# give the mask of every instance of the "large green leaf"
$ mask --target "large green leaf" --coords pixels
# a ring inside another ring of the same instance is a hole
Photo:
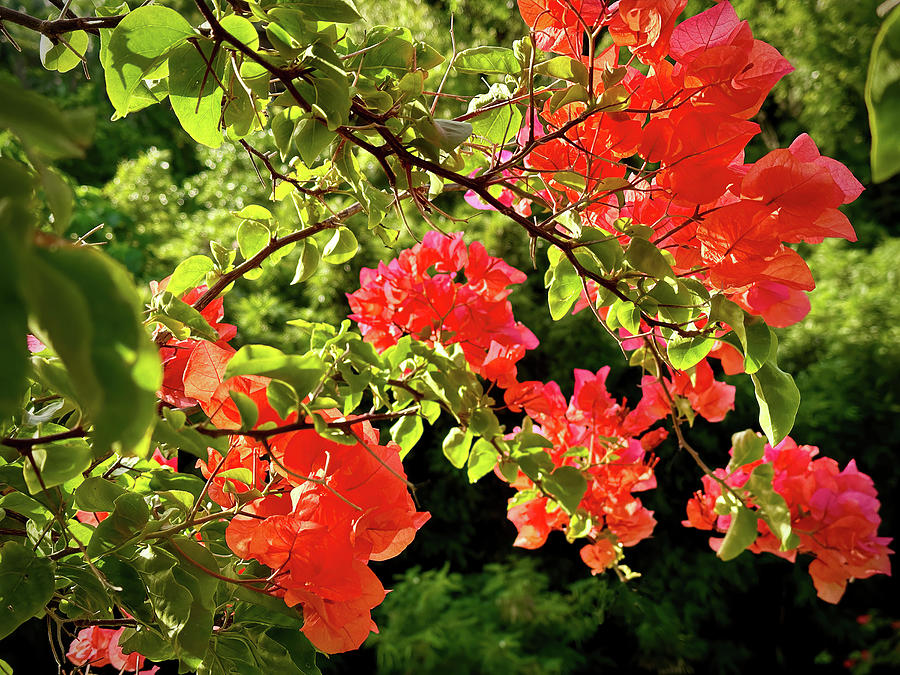
[[[792,531],[790,510],[783,496],[775,492],[773,485],[774,471],[773,464],[765,463],[754,468],[744,487],[752,495],[754,503],[773,534],[780,540],[782,552],[799,546],[799,538]]]
[[[31,549],[17,542],[9,541],[0,548],[0,626],[0,639],[5,638],[20,625],[36,614],[49,602],[54,592],[54,565],[51,560],[37,556]]]
[[[130,99],[145,78],[166,74],[160,71],[173,48],[181,44],[194,33],[191,26],[177,11],[158,5],[145,5],[130,12],[114,29],[105,50],[105,73],[107,94],[119,117],[126,116],[130,110]]]
[[[471,119],[473,133],[485,139],[494,144],[501,145],[508,143],[516,137],[522,122],[522,114],[515,105],[511,104],[506,106],[497,107],[482,113]]]
[[[791,431],[800,402],[800,393],[792,377],[778,367],[774,348],[771,358],[756,372],[751,375],[760,410],[759,415],[760,424],[770,444],[774,446],[786,437]]]
[[[209,257],[202,255],[193,255],[183,260],[174,270],[166,286],[166,290],[180,298],[185,292],[203,283],[206,275],[214,269],[214,263]]]
[[[497,463],[498,459],[498,453],[496,448],[486,439],[480,438],[473,446],[469,455],[467,465],[467,476],[470,483],[474,483],[491,471]]]
[[[210,40],[198,40],[194,42],[181,44],[171,50],[169,58],[169,97],[174,111],[185,131],[197,142],[214,148],[220,146],[224,138],[220,126],[223,90],[218,85],[224,75],[225,53]]]
[[[543,485],[563,507],[567,513],[574,513],[585,494],[587,487],[587,482],[582,472],[573,466],[562,466],[557,468],[548,476],[544,478]]]
[[[324,362],[314,352],[302,356],[288,355],[273,347],[262,345],[246,345],[239,350],[229,362],[223,375],[224,379],[240,375],[260,375],[281,380],[289,384],[302,399],[315,388],[326,369]]]
[[[19,408],[25,384],[25,376],[28,370],[28,351],[26,347],[27,319],[27,310],[20,286],[21,264],[25,244],[24,231],[30,222],[28,198],[31,192],[31,181],[22,166],[8,160],[0,159],[0,419],[7,417]]]
[[[352,0],[288,0],[279,6],[298,9],[309,18],[317,20],[344,23],[353,23],[361,18]]]
[[[87,548],[87,554],[92,558],[104,555],[124,545],[140,534],[150,518],[150,511],[143,497],[135,493],[125,493],[115,499],[113,509],[109,516],[97,526]]]
[[[55,104],[45,97],[24,89],[13,80],[0,78],[0,128],[8,128],[29,146],[37,150],[50,159],[69,157],[82,157],[93,133],[93,114],[87,116],[80,111],[68,110],[64,115]]]
[[[686,337],[674,335],[667,340],[667,354],[673,367],[679,370],[686,370],[696,365],[706,357],[715,344],[714,340],[704,337]]]
[[[633,237],[625,253],[625,258],[634,268],[651,276],[660,279],[675,276],[670,265],[658,248],[647,240],[639,237]]]
[[[865,90],[865,96],[872,138],[871,158],[872,174],[874,182],[883,182],[900,171],[900,6],[896,6],[887,17],[877,35],[872,50]]]
[[[61,39],[52,40],[45,35],[41,35],[39,46],[39,52],[42,64],[47,70],[56,71],[62,73],[67,72],[80,65],[89,45],[89,38],[86,32],[80,30],[65,34]]]
[[[559,261],[553,270],[548,287],[548,302],[551,318],[555,321],[560,320],[571,308],[579,297],[583,288],[580,276],[574,266],[566,258]]]
[[[41,338],[48,340],[67,368],[80,405],[88,412],[93,423],[95,452],[112,445],[127,453],[145,454],[149,452],[150,431],[155,419],[156,392],[161,384],[161,367],[157,351],[142,325],[141,301],[126,271],[120,265],[92,247],[76,246],[60,246],[53,249],[35,249],[25,268],[25,289],[31,315],[41,330]]]
[[[736,511],[732,511],[732,521],[717,553],[721,559],[727,561],[736,557],[755,541],[758,534],[758,518],[756,512],[743,506],[738,506]]]
[[[503,75],[517,73],[520,69],[520,65],[513,51],[507,48],[488,46],[482,46],[460,51],[453,63],[454,69],[461,73],[481,75]]]
[[[451,463],[454,467],[459,469],[466,465],[469,456],[472,443],[472,435],[471,431],[456,427],[450,430],[443,440],[442,445],[443,454]]]
[[[32,494],[36,493],[44,487],[51,487],[62,484],[80,474],[87,469],[94,457],[91,448],[84,439],[74,438],[36,446],[31,453],[35,463],[26,462],[24,466],[24,477],[29,490]],[[39,473],[35,472],[35,465]]]

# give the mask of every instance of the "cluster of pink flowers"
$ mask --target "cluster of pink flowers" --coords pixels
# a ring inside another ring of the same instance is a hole
[[[880,504],[871,478],[858,470],[852,459],[842,471],[834,460],[825,457],[812,459],[820,451],[814,446],[798,446],[789,436],[773,448],[767,444],[763,458],[740,467],[729,473],[723,468],[714,473],[731,487],[740,488],[747,482],[753,469],[763,463],[769,463],[774,467],[773,489],[783,497],[790,511],[792,532],[800,539],[799,548],[785,552],[780,550],[779,541],[762,519],[758,520],[759,536],[749,549],[755,553],[770,552],[794,562],[798,552],[814,555],[809,570],[819,597],[828,602],[836,603],[844,593],[848,581],[878,574],[890,575],[889,544],[892,539],[876,535],[881,520],[878,514]],[[721,532],[727,531],[732,517],[715,514],[715,502],[722,493],[722,485],[708,476],[703,476],[703,489],[688,502],[686,526]],[[709,543],[716,551],[721,544],[721,538],[713,537]]]
[[[474,372],[505,387],[515,380],[517,362],[539,343],[532,332],[515,320],[507,298],[510,285],[522,283],[526,276],[500,259],[488,255],[483,246],[475,241],[467,248],[460,233],[449,236],[433,231],[425,235],[422,242],[404,251],[387,265],[380,263],[377,269],[364,268],[360,274],[361,288],[348,296],[350,307],[364,337],[380,351],[392,346],[404,335],[412,335],[430,345],[438,342],[445,345],[460,344],[467,360]]]
[[[235,496],[254,489],[267,495],[251,501],[229,522],[225,538],[232,551],[243,559],[255,559],[274,570],[264,590],[293,606],[302,605],[304,617],[303,633],[323,652],[336,653],[358,648],[372,630],[378,632],[370,614],[387,593],[367,562],[389,559],[403,551],[430,515],[416,510],[409,492],[397,444],[379,445],[379,432],[366,422],[352,426],[361,443],[351,446],[330,441],[310,429],[272,435],[265,444],[236,433],[225,456],[209,448],[207,461],[198,460],[198,468],[209,481],[208,497],[226,509],[236,505]],[[223,315],[221,299],[204,309],[204,316],[219,333],[220,341],[171,340],[163,347],[164,385],[159,397],[175,406],[199,405],[218,429],[239,429],[242,424],[240,412],[230,394],[238,391],[253,401],[258,413],[256,428],[264,424],[282,426],[298,420],[295,412],[282,420],[266,396],[270,378],[252,375],[224,378],[226,367],[236,352],[227,341],[234,336],[233,327],[220,323]],[[493,274],[476,260],[471,265],[484,287],[496,282]],[[316,412],[331,422],[341,415],[336,409]],[[203,287],[187,292],[183,301],[190,302],[199,297]]]
[[[634,423],[628,410],[612,398],[605,386],[610,367],[604,367],[596,373],[576,369],[574,394],[568,402],[556,383],[527,382],[514,384],[505,393],[506,404],[514,411],[524,410],[536,423],[534,429],[554,445],[547,451],[556,467],[570,466],[581,470],[589,484],[578,507],[592,519],[588,537],[591,542],[580,551],[582,558],[595,574],[615,563],[617,556],[615,546],[633,546],[651,535],[656,523],[652,512],[645,507],[634,493],[654,488],[657,484],[654,473],[655,459],[647,452],[666,437],[665,429],[657,429],[637,438],[652,422],[639,427]],[[548,497],[537,497],[510,507],[508,517],[517,526],[518,536],[513,545],[531,549],[542,546],[552,530],[567,530],[570,517],[558,508],[548,511]],[[511,485],[519,491],[535,489],[535,485],[521,470]]]
[[[89,666],[93,668],[97,668],[110,665],[121,673],[133,672],[139,675],[154,675],[159,669],[158,665],[142,671],[144,665],[145,657],[136,652],[126,655],[118,643],[125,628],[112,629],[93,626],[81,630],[71,644],[66,655],[70,662],[78,666]]]

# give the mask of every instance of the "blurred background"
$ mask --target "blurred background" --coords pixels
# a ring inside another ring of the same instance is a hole
[[[440,454],[441,427],[426,435],[405,463],[422,505],[433,517],[401,557],[374,567],[391,592],[373,616],[380,629],[358,652],[321,659],[324,673],[701,673],[745,673],[761,667],[773,672],[900,672],[900,608],[896,584],[884,576],[852,584],[837,607],[818,601],[803,559],[794,565],[773,557],[744,554],[729,564],[716,559],[703,532],[683,528],[684,504],[700,483],[698,467],[669,440],[659,447],[658,489],[641,495],[659,522],[652,538],[627,551],[626,563],[642,576],[624,585],[612,575],[594,577],[559,533],[537,552],[511,548],[516,529],[505,518],[509,488],[490,475],[473,487]],[[809,132],[823,153],[846,163],[867,189],[847,210],[860,238],[855,244],[832,240],[816,247],[800,246],[817,280],[810,316],[799,325],[779,331],[781,367],[795,376],[803,398],[793,437],[844,464],[852,458],[874,478],[882,501],[882,535],[898,536],[900,345],[900,178],[872,185],[868,161],[870,139],[863,95],[869,53],[880,23],[875,0],[732,0],[740,17],[749,20],[755,36],[776,46],[796,67],[775,89],[757,118],[763,129],[748,151],[748,162]],[[103,224],[87,241],[99,242],[143,284],[164,277],[187,255],[208,252],[209,240],[232,246],[236,221],[229,213],[268,195],[242,149],[227,144],[216,150],[196,146],[179,128],[165,103],[113,123],[94,44],[89,82],[76,70],[62,76],[41,69],[35,36],[9,26],[25,53],[0,44],[0,77],[13,76],[67,108],[93,107],[98,113],[95,141],[86,160],[61,164],[78,198],[69,234],[79,236]],[[440,208],[467,220],[439,223],[447,230],[459,229],[530,276],[511,297],[516,315],[543,343],[520,366],[520,379],[555,380],[570,395],[575,367],[595,370],[610,364],[609,390],[617,397],[638,401],[638,375],[587,312],[553,324],[547,311],[541,270],[532,272],[527,237],[491,211],[473,213],[458,194],[440,198]],[[404,233],[393,250],[374,238],[360,236],[361,252],[349,265],[322,267],[311,281],[291,287],[296,252],[257,280],[240,282],[226,298],[226,319],[240,327],[237,343],[264,342],[290,351],[297,339],[286,320],[341,321],[349,312],[344,294],[357,288],[359,269],[392,257],[415,240]],[[451,52],[450,16],[457,49],[481,44],[508,45],[526,32],[513,0],[355,0],[369,24],[402,25],[446,55]],[[732,433],[758,425],[756,404],[748,377],[727,378],[737,387],[736,410],[717,426],[698,420],[688,435],[710,466],[724,466]],[[21,673],[54,672],[41,622],[0,643],[0,655]],[[469,96],[484,92],[488,85],[475,76],[450,74],[445,91]],[[11,6],[48,19],[59,12],[40,0],[4,0]],[[71,7],[82,16],[94,13],[91,0],[75,0]],[[410,209],[410,228],[420,237],[428,226]],[[0,154],[18,150],[0,130]],[[713,3],[690,0],[687,15],[704,10]],[[188,0],[159,2],[188,12]],[[442,73],[438,68],[425,89],[436,87]],[[451,100],[442,116],[458,114]]]

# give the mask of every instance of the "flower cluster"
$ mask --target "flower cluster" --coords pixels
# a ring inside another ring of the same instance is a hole
[[[531,335],[527,328],[515,322],[504,286],[520,274],[473,243],[467,252],[460,233],[450,237],[431,231],[416,248],[402,251],[397,259],[361,274],[363,288],[349,295],[351,306],[365,336],[379,348],[386,348],[406,333],[429,343],[448,323],[440,318],[454,312],[435,313],[434,295],[439,287],[470,301],[461,313],[470,312],[484,300],[473,300],[465,285],[452,281],[450,274],[473,260],[488,260],[499,272],[494,290],[502,299],[502,322],[485,321],[462,324],[472,338],[462,342],[471,369],[505,388],[505,404],[514,412],[524,411],[534,423],[534,431],[544,436],[553,446],[548,453],[555,467],[576,467],[585,477],[589,486],[578,508],[590,521],[587,536],[592,543],[582,549],[582,558],[597,573],[615,563],[622,546],[632,546],[651,535],[656,521],[634,493],[655,487],[654,460],[648,453],[668,435],[664,428],[647,429],[671,413],[673,404],[689,409],[711,421],[720,421],[734,405],[734,387],[714,380],[712,369],[705,359],[687,372],[675,371],[661,381],[647,375],[642,382],[643,397],[633,411],[615,401],[605,389],[608,366],[595,374],[585,370],[575,370],[575,391],[568,402],[555,382],[517,381],[514,359],[501,361],[507,373],[486,369],[480,359],[485,351],[471,349],[473,344],[496,344],[506,339],[511,325],[521,334]],[[567,531],[571,518],[521,471],[511,484],[519,493],[511,499],[508,517],[519,530],[514,545],[532,549],[542,546],[552,530]],[[433,287],[425,270],[432,265],[444,275]],[[303,464],[293,469],[305,473],[317,468]],[[642,339],[632,338],[629,349],[643,344]],[[470,282],[479,276],[468,272]],[[287,466],[291,460],[286,456],[282,462]]]
[[[233,552],[245,560],[254,559],[273,569],[264,590],[283,599],[290,606],[302,605],[304,618],[303,632],[322,652],[335,653],[357,648],[372,630],[377,630],[369,612],[384,599],[385,589],[366,563],[391,558],[403,551],[430,515],[416,510],[410,495],[397,444],[379,445],[379,433],[366,421],[348,427],[360,442],[349,446],[325,439],[311,428],[270,435],[265,442],[235,433],[224,455],[209,448],[207,461],[197,461],[202,474],[209,481],[208,497],[226,509],[243,505],[226,528],[226,541]],[[282,420],[267,398],[268,378],[253,375],[224,379],[225,368],[235,352],[228,344],[185,340],[179,350],[189,356],[167,360],[164,365],[170,388],[180,400],[197,402],[218,429],[240,429],[240,412],[230,394],[237,391],[249,397],[259,412],[255,428],[268,423],[283,426],[297,421],[296,413]],[[337,410],[317,412],[330,422],[339,418]]]
[[[88,666],[92,668],[99,668],[109,664],[120,673],[132,672],[141,675],[154,675],[159,669],[158,665],[143,671],[145,657],[136,652],[126,655],[119,644],[124,628],[112,629],[94,626],[80,630],[71,644],[66,655],[69,661],[78,666]]]
[[[647,453],[666,437],[665,429],[653,430],[638,438],[652,423],[636,424],[630,412],[612,398],[604,385],[610,368],[606,367],[595,373],[576,369],[574,394],[568,402],[556,383],[527,382],[517,383],[505,392],[505,401],[512,411],[524,410],[536,423],[534,429],[554,445],[548,452],[556,467],[570,466],[581,470],[588,481],[588,488],[578,508],[590,519],[589,544],[580,551],[583,559],[597,574],[617,561],[617,547],[635,545],[651,535],[656,522],[652,514],[633,493],[656,487],[654,471],[655,459]],[[548,511],[548,497],[536,497],[523,502],[521,496],[511,498],[508,517],[517,526],[518,536],[514,545],[533,549],[543,545],[551,531],[568,529],[570,518],[558,507]],[[521,472],[511,485],[519,491],[534,490],[535,484]]]
[[[879,537],[876,532],[881,521],[878,513],[880,505],[871,478],[858,470],[852,459],[842,471],[834,460],[824,457],[813,459],[820,451],[814,446],[798,446],[789,436],[773,448],[767,443],[763,458],[736,468],[731,473],[719,468],[714,474],[732,488],[740,488],[747,482],[753,469],[763,463],[770,463],[774,469],[773,488],[785,501],[790,511],[792,532],[799,538],[799,548],[787,552],[781,551],[779,541],[762,519],[758,521],[759,535],[749,550],[757,553],[770,552],[794,562],[798,553],[810,553],[815,559],[809,564],[809,571],[820,599],[836,604],[844,593],[848,581],[878,574],[890,574],[889,549],[890,538]],[[703,476],[703,489],[688,502],[686,526],[721,532],[727,531],[731,521],[731,515],[716,515],[716,501],[722,494],[722,484],[708,476]],[[721,538],[713,537],[709,543],[716,551],[721,544]]]
[[[683,0],[621,0],[615,4],[592,0],[519,0],[519,6],[541,49],[581,59],[584,30],[607,26],[615,44],[594,59],[592,88],[600,98],[600,111],[591,112],[585,102],[576,100],[554,110],[548,100],[541,114],[544,129],[557,134],[523,158],[526,168],[536,170],[564,205],[575,205],[583,225],[604,229],[629,242],[614,224],[628,222],[653,227],[652,243],[671,254],[677,274],[696,278],[710,289],[720,291],[752,313],[763,316],[770,326],[786,326],[801,320],[810,309],[805,293],[815,287],[807,265],[787,243],[820,243],[826,236],[856,240],[853,228],[837,207],[855,200],[863,188],[845,166],[820,154],[812,140],[803,134],[786,149],[773,150],[754,164],[744,163],[744,148],[760,129],[750,121],[775,83],[793,68],[772,46],[754,38],[746,21],[740,21],[727,0],[675,26],[675,19],[687,3]],[[619,67],[619,48],[626,48],[650,68],[646,74],[629,65]],[[658,168],[634,172],[622,160],[628,158]],[[585,180],[584,185],[572,184],[572,171]]]
[[[427,343],[460,344],[467,360],[474,372],[504,387],[515,380],[517,362],[524,356],[526,350],[536,348],[538,341],[532,332],[514,319],[510,303],[506,299],[510,292],[507,286],[524,282],[525,275],[499,259],[488,255],[483,246],[476,242],[466,247],[460,232],[449,237],[433,231],[425,235],[421,243],[404,251],[388,264],[381,263],[377,269],[364,268],[360,274],[360,289],[348,295],[353,320],[357,321],[362,335],[380,351],[392,346],[401,336],[409,334]]]

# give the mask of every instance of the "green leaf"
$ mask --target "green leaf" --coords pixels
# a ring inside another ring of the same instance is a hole
[[[413,62],[417,55],[409,29],[384,26],[375,26],[366,33],[365,44],[360,48],[367,50],[347,63],[347,68],[352,72],[360,72],[361,75],[376,81],[389,77],[399,78],[413,70]]]
[[[675,334],[667,340],[667,354],[672,366],[679,370],[687,370],[702,361],[713,348],[715,341],[704,337],[685,337]]]
[[[749,429],[732,435],[733,456],[728,465],[728,472],[761,459],[764,455],[765,443],[765,439],[761,437],[755,432]]]
[[[260,375],[281,380],[290,385],[301,399],[314,389],[325,372],[326,368],[321,358],[312,352],[303,356],[287,355],[276,348],[264,345],[246,345],[238,350],[229,362],[223,375],[224,379],[240,375]]]
[[[16,491],[12,491],[0,497],[0,508],[9,511],[13,511],[27,517],[31,520],[33,520],[42,527],[53,518],[52,513],[43,504],[21,492]]]
[[[208,648],[212,631],[212,614],[194,594],[198,591],[197,578],[186,572],[190,565],[159,546],[146,546],[139,551],[134,562],[148,591],[150,601],[156,616],[157,624],[172,643],[176,655],[182,662],[182,671],[196,670],[202,662]]]
[[[269,228],[265,225],[255,220],[244,220],[239,226],[237,232],[237,240],[242,257],[246,260],[251,258],[258,253],[270,242],[271,236]]]
[[[574,84],[567,88],[559,90],[554,93],[549,102],[549,107],[551,112],[555,112],[560,108],[570,103],[579,101],[584,102],[588,101],[590,97],[585,87],[579,84]]]
[[[561,259],[553,270],[548,290],[548,301],[551,318],[556,322],[566,315],[580,295],[583,289],[581,279],[572,263],[565,259]]]
[[[240,415],[241,421],[241,429],[253,429],[258,421],[259,415],[258,407],[251,397],[239,391],[233,390],[228,393],[230,397],[234,402]]]
[[[234,37],[255,52],[259,47],[259,37],[253,24],[248,20],[242,16],[235,14],[230,14],[220,19],[220,25]],[[228,48],[234,48],[230,44]]]
[[[467,476],[470,483],[474,483],[492,470],[497,463],[499,458],[499,454],[493,444],[481,437],[473,446],[469,455],[467,465]]]
[[[87,469],[93,458],[93,453],[90,446],[83,439],[75,438],[37,446],[32,450],[32,455],[39,474],[35,472],[35,468],[30,462],[26,461],[24,467],[24,477],[30,493],[34,494],[42,490],[42,487],[51,487],[62,484],[80,474]]]
[[[588,87],[589,74],[587,69],[584,64],[579,61],[567,56],[558,56],[537,65],[534,70],[538,73],[548,75],[551,77],[563,79],[582,85],[584,87]]]
[[[165,63],[171,51],[194,34],[190,25],[177,11],[156,5],[144,5],[128,13],[112,32],[106,50],[106,60],[104,64],[107,94],[119,117],[127,115],[129,111],[130,99],[141,82],[150,76],[165,73],[157,73]],[[190,50],[196,52],[192,46],[186,45]]]
[[[873,45],[865,88],[865,97],[872,137],[871,158],[872,175],[874,183],[883,182],[900,171],[900,6],[896,6],[890,13],[880,28]]]
[[[710,321],[722,321],[732,328],[737,340],[729,339],[730,333],[720,338],[738,348],[744,355],[744,369],[747,374],[753,374],[766,362],[776,343],[774,335],[765,323],[757,317],[747,314],[735,303],[718,294],[712,297],[710,303]]]
[[[13,80],[5,78],[0,81],[0,128],[7,128],[25,142],[51,160],[67,157],[82,157],[93,132],[93,116],[87,119],[79,111],[67,110],[65,114],[48,98],[24,89]]]
[[[644,238],[633,237],[625,253],[625,259],[636,269],[652,277],[660,279],[665,278],[673,278],[674,274],[671,267],[657,247]]]
[[[743,506],[738,506],[736,513],[732,510],[732,521],[717,553],[718,557],[725,561],[735,558],[756,540],[758,533],[757,523],[758,519],[756,512]]]
[[[213,271],[215,264],[210,258],[204,255],[193,255],[180,262],[172,274],[166,286],[166,290],[179,298],[186,292],[203,283],[207,274]]]
[[[316,650],[303,633],[298,630],[278,627],[273,627],[265,630],[265,637],[270,638],[284,647],[296,667],[305,675],[319,675],[320,671],[316,664]],[[264,640],[260,640],[261,644],[267,644]]]
[[[149,479],[148,486],[151,491],[161,492],[168,491],[186,492],[191,494],[198,499],[205,486],[205,481],[199,477],[194,475],[183,473],[175,473],[162,467],[149,472]],[[226,448],[220,446],[218,449],[220,453],[224,453]],[[203,458],[205,462],[208,456]],[[210,447],[214,447],[211,443]]]
[[[297,395],[292,387],[278,380],[271,380],[267,387],[267,399],[270,404],[282,419],[287,419],[290,412],[295,411],[299,403]]]
[[[58,234],[64,233],[68,227],[72,215],[74,195],[71,188],[59,172],[50,167],[41,166],[39,171],[41,183],[48,204],[53,214],[53,229]]]
[[[615,314],[618,324],[625,328],[630,334],[635,335],[640,332],[640,309],[633,303],[629,301],[618,301],[615,304]],[[611,307],[610,314],[613,313]]]
[[[584,228],[578,243],[592,242],[587,247],[590,252],[594,254],[599,262],[603,267],[605,271],[609,272],[618,268],[624,258],[624,252],[622,246],[617,238],[604,231],[591,228]]]
[[[323,21],[342,23],[352,23],[362,19],[351,0],[290,0],[286,2],[282,2],[280,6],[298,9],[311,19]]]
[[[444,119],[435,119],[434,123],[438,130],[439,134],[439,146],[444,150],[448,152],[453,150],[470,137],[473,132],[473,127],[471,123]]]
[[[165,316],[181,324],[189,330],[189,334],[211,341],[217,341],[219,336],[199,311],[181,300],[168,291],[163,291],[157,298],[157,309]]]
[[[792,532],[791,523],[791,513],[784,498],[774,490],[773,484],[774,474],[774,467],[769,463],[764,463],[754,468],[748,480],[743,487],[752,495],[753,502],[758,508],[759,515],[764,519],[772,532],[780,540],[782,552],[799,546],[799,538]]]
[[[175,653],[169,641],[156,631],[145,626],[140,626],[136,629],[126,628],[119,638],[119,644],[125,653],[136,651],[152,661],[162,661],[175,658]]]
[[[172,49],[169,58],[169,97],[174,111],[185,131],[197,142],[214,148],[219,147],[224,139],[219,125],[222,109],[222,91],[218,84],[224,73],[225,54],[221,48],[216,49],[212,40],[203,40],[182,44]],[[211,66],[206,65],[211,58]]]
[[[14,541],[9,541],[0,546],[0,626],[0,639],[7,637],[20,625],[41,611],[54,594],[54,563],[47,558],[39,557],[28,547]]]
[[[422,418],[417,415],[408,415],[399,419],[390,427],[391,439],[401,447],[400,456],[402,460],[411,450],[422,436],[423,430]]]
[[[31,313],[44,338],[48,340],[67,368],[80,405],[87,411],[94,424],[94,451],[99,452],[113,444],[127,454],[148,454],[151,428],[156,419],[156,392],[161,385],[162,375],[158,352],[143,327],[141,300],[126,271],[120,265],[92,247],[61,246],[51,250],[36,248],[25,267],[25,289]]]
[[[460,51],[452,64],[456,72],[479,75],[502,75],[518,73],[521,67],[513,51],[507,48],[487,46],[482,46]]]
[[[125,488],[107,479],[92,476],[86,479],[75,491],[75,503],[79,509],[92,512],[108,512],[113,510],[117,498],[126,493]]]
[[[113,509],[109,516],[98,525],[87,547],[87,553],[90,558],[100,557],[117,549],[140,535],[150,518],[150,511],[143,497],[139,494],[129,492],[122,495],[115,500]]]
[[[778,368],[777,361],[774,357],[766,363],[755,373],[751,374],[757,400],[760,408],[759,417],[760,424],[770,444],[774,446],[786,437],[791,431],[800,402],[800,393],[792,377]]]
[[[183,450],[205,461],[208,459],[208,447],[212,447],[222,452],[227,448],[226,438],[214,439],[205,435],[188,426],[176,430],[174,426],[167,419],[158,421],[153,432],[153,440],[157,443],[162,443],[168,447]]]
[[[543,485],[563,507],[570,514],[575,512],[587,489],[587,482],[582,472],[573,466],[562,466],[553,470],[551,474],[543,479]]]
[[[521,127],[522,119],[522,114],[514,104],[494,108],[478,115],[471,120],[473,134],[481,137],[494,144],[503,145],[513,140]]]
[[[318,246],[314,239],[308,238],[301,241],[300,246],[300,254],[294,276],[290,285],[303,282],[309,279],[314,275],[320,260],[320,256]]]
[[[330,264],[342,264],[348,261],[354,257],[358,249],[358,243],[356,238],[352,231],[345,227],[340,227],[334,233],[322,251],[322,260]]]
[[[27,324],[27,309],[19,286],[20,282],[24,243],[12,230],[12,220],[18,220],[21,214],[14,212],[9,200],[0,198],[0,421],[20,409],[22,395],[25,388],[25,378],[29,368],[28,352],[26,344]],[[0,173],[0,181],[4,180]]]
[[[80,65],[89,45],[89,38],[86,32],[79,30],[64,34],[54,41],[42,34],[39,43],[39,52],[42,65],[48,70],[65,73]],[[64,44],[63,39],[68,45]]]
[[[757,372],[768,359],[775,340],[774,335],[769,327],[757,317],[745,313],[744,318],[744,332],[745,372],[749,374]]]
[[[551,474],[556,467],[553,460],[547,452],[542,450],[537,451],[531,449],[523,453],[516,451],[513,458],[517,461],[522,472],[532,480],[535,481],[541,480]]]
[[[299,119],[293,129],[291,136],[291,142],[299,154],[302,161],[308,167],[314,166],[319,156],[336,138],[336,134],[329,130],[325,122],[308,116]]]
[[[469,457],[472,440],[472,432],[457,427],[450,430],[442,443],[442,451],[445,456],[455,468],[460,469],[464,467]]]

